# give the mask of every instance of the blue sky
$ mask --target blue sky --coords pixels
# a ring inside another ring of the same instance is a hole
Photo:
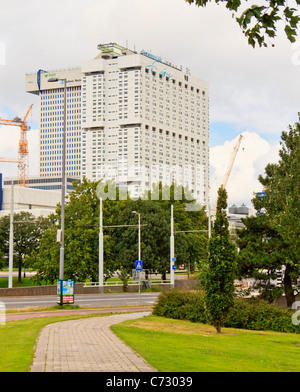
[[[236,124],[230,124],[219,122],[211,122],[210,125],[210,147],[214,147],[214,146],[222,144],[227,140],[231,140],[233,139],[241,133],[239,129],[238,130]]]
[[[191,74],[209,83],[210,89],[210,136],[212,182],[218,183],[224,172],[236,139],[240,133],[245,133],[245,149],[239,152],[228,187],[229,202],[250,202],[252,189],[259,187],[256,181],[257,173],[263,172],[267,159],[275,159],[281,132],[298,120],[297,114],[300,110],[300,40],[293,45],[285,38],[282,25],[278,29],[278,36],[273,47],[252,49],[230,12],[222,5],[210,3],[204,8],[199,8],[182,0],[85,0],[54,0],[45,4],[39,0],[14,0],[8,1],[0,0],[0,117],[24,116],[30,104],[34,103],[32,130],[30,136],[30,172],[36,174],[38,154],[38,97],[25,93],[25,74],[42,69],[56,69],[80,66],[82,62],[94,58],[97,54],[97,44],[115,42],[138,51],[145,50],[190,70]],[[17,153],[18,134],[0,127],[0,156],[10,156]],[[6,175],[16,174],[16,169],[8,165],[1,164],[0,169]],[[212,183],[212,200],[215,196]],[[249,160],[246,165],[242,158]]]

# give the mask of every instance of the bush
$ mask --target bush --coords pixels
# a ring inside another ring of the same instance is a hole
[[[152,314],[169,318],[179,319],[183,320],[184,319],[189,320],[195,322],[199,322],[206,323],[207,321],[205,309],[204,297],[203,293],[199,291],[195,292],[175,290],[167,291],[161,293],[155,306]]]
[[[291,320],[292,312],[289,310],[280,308],[261,300],[235,299],[233,307],[230,310],[224,323],[224,327],[245,329],[252,330],[260,330],[281,332],[300,333],[300,327],[293,325]],[[206,312],[204,292],[200,291],[191,292],[189,291],[173,290],[161,293],[155,306],[153,312],[154,315],[170,318],[202,323],[207,324],[208,320]]]
[[[292,324],[291,317],[293,313],[289,310],[280,308],[273,304],[260,300],[236,299],[233,307],[229,313],[224,326],[235,328],[242,328],[252,330],[260,330],[280,332],[300,333],[300,328]]]

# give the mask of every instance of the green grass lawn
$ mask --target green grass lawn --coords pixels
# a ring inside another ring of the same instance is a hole
[[[133,320],[112,326],[112,330],[123,340],[160,372],[282,372],[300,372],[300,336],[296,334],[290,334],[252,331],[224,328],[221,334],[216,334],[214,327],[185,321],[168,319],[154,316],[149,316],[141,319]],[[94,315],[55,316],[14,321],[10,321],[0,327],[1,354],[0,359],[0,372],[28,372],[32,363],[36,341],[41,328],[48,324],[59,321],[89,317],[100,317],[108,314],[92,314]]]
[[[28,372],[32,363],[34,355],[35,346],[40,330],[48,324],[60,321],[90,317],[100,317],[108,315],[108,314],[94,314],[82,316],[83,315],[65,316],[54,316],[42,318],[37,318],[6,322],[5,326],[0,324],[0,340],[1,344],[0,353],[0,372]]]
[[[18,283],[18,279],[17,277],[13,277],[13,287],[22,287],[35,286],[36,284],[32,278],[33,277],[23,278],[22,276],[22,282],[20,283]],[[0,278],[0,288],[8,288],[8,278]]]
[[[248,331],[244,330],[224,328],[221,334],[216,334],[214,327],[186,321],[168,319],[154,316],[144,318],[112,326],[112,330],[123,340],[160,372],[286,372],[300,372],[300,336],[296,334],[289,334],[270,332]]]

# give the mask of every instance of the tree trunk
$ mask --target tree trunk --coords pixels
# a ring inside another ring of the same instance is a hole
[[[216,327],[217,333],[221,333],[221,327],[223,326],[219,325],[216,325]]]
[[[22,273],[22,267],[21,263],[19,263],[18,272],[18,283],[22,283],[22,275],[21,277]]]
[[[292,285],[292,281],[290,275],[291,269],[290,265],[286,265],[286,268],[284,278],[284,288],[286,299],[287,307],[290,308],[291,308],[293,303],[295,302],[295,298],[294,291]]]

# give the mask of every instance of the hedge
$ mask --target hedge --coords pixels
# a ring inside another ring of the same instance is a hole
[[[291,319],[293,312],[289,310],[280,308],[275,305],[269,303],[261,300],[236,298],[234,304],[229,313],[224,324],[224,327],[254,330],[283,332],[296,333],[300,333],[300,325],[297,326],[293,324]],[[207,324],[208,320],[205,304],[205,297],[203,291],[188,291],[173,290],[161,293],[155,306],[152,314],[159,316],[176,319],[185,320]]]

